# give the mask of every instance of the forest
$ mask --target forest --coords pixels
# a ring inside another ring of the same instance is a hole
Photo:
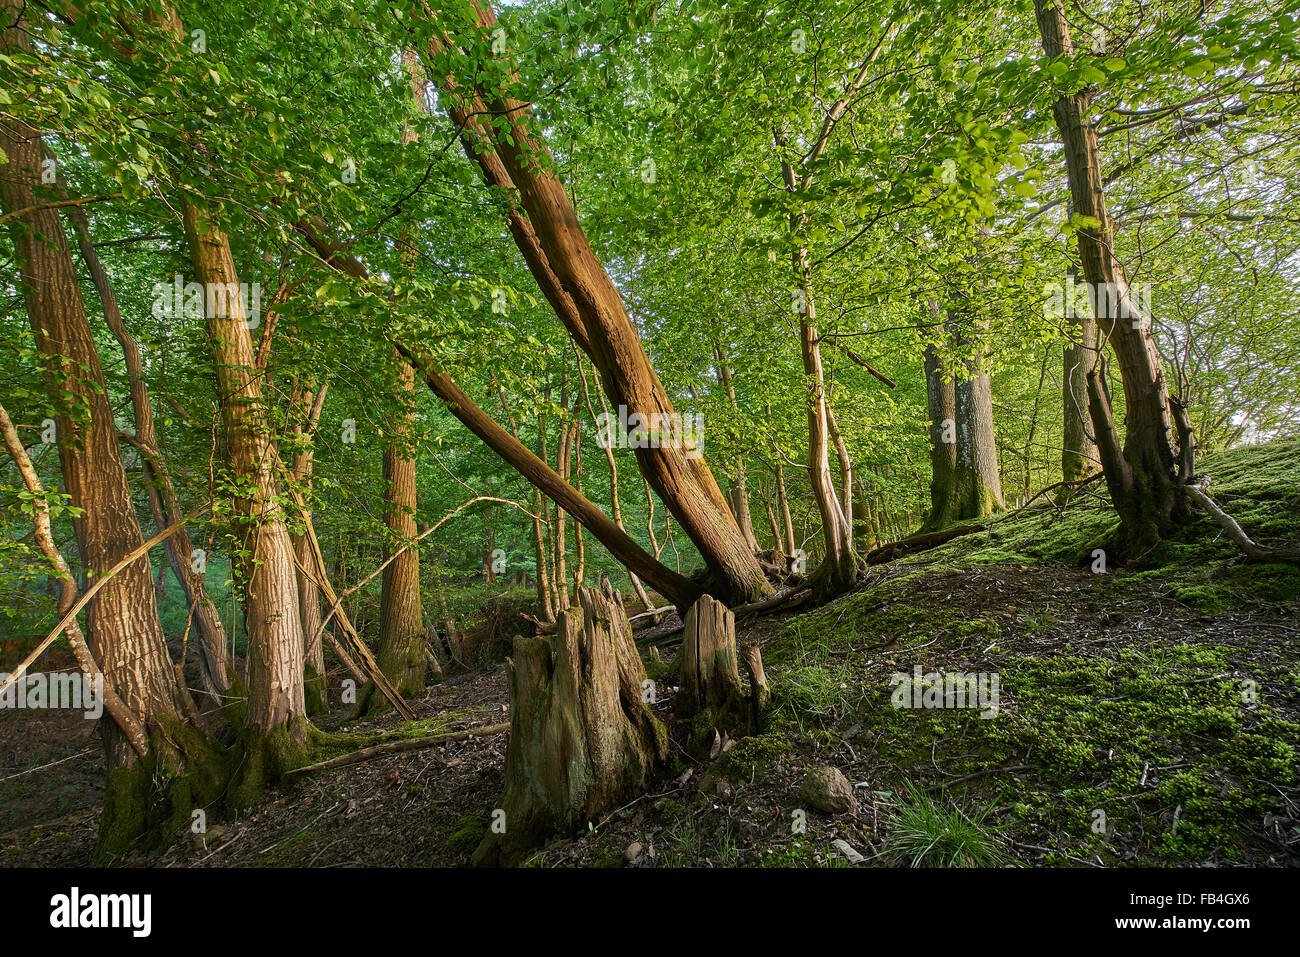
[[[1300,114],[1299,3],[1250,0],[451,0],[0,0],[0,863],[9,868],[521,867],[526,868],[1280,868],[1300,866]]]

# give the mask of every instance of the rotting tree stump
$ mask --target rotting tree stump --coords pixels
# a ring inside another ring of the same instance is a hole
[[[745,689],[739,675],[734,615],[728,607],[706,594],[693,604],[686,614],[681,653],[681,689],[674,703],[677,714],[696,717],[697,733],[693,736],[697,745],[717,731],[734,731],[742,734],[751,731],[750,710]]]
[[[507,662],[511,717],[505,767],[505,788],[492,827],[472,857],[478,867],[517,864],[526,852],[556,833],[570,833],[617,803],[645,790],[654,765],[667,757],[667,731],[646,703],[646,675],[621,604],[588,587],[578,590],[579,605],[560,614],[554,634],[514,638],[513,657]]]

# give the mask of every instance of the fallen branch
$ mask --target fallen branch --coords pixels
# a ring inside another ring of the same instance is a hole
[[[295,769],[289,773],[295,775],[333,769],[359,763],[374,757],[423,750],[445,742],[463,740],[474,737],[484,737],[508,731],[510,726],[507,722],[419,738],[405,739],[378,744],[321,762]]]
[[[1251,562],[1277,562],[1300,563],[1300,549],[1281,549],[1265,547],[1254,542],[1234,519],[1219,507],[1202,488],[1195,485],[1188,485],[1183,488],[1188,496],[1201,505],[1216,523],[1220,525]]]
[[[151,548],[171,536],[178,528],[207,511],[212,503],[208,502],[161,531],[132,551],[95,580],[93,584],[68,608],[54,628],[37,646],[0,687],[0,695],[54,642],[61,633],[65,632],[78,613],[112,577],[147,553]]]
[[[331,611],[325,622],[332,616],[337,618],[343,632],[344,643],[358,660],[367,677],[405,720],[416,720],[414,712],[383,674],[369,649],[341,607],[341,600],[334,591],[325,570],[325,560],[311,522],[306,522],[305,531],[319,578],[317,580],[327,600],[331,602]],[[300,510],[305,509],[302,496],[290,487],[289,492]],[[315,641],[319,640],[324,631],[324,623],[307,646],[311,650]]]
[[[767,598],[738,606],[733,610],[738,619],[751,617],[763,613],[795,606],[809,599],[812,595],[811,589],[806,586],[794,586]]]
[[[985,525],[963,525],[926,533],[920,533],[890,544],[885,545],[868,552],[864,559],[868,566],[883,564],[916,552],[932,549],[959,537],[987,530]]]

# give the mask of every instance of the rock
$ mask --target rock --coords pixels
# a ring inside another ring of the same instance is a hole
[[[831,843],[834,848],[852,864],[860,863],[864,861],[865,857],[845,841],[841,839],[835,839]]]
[[[631,864],[637,861],[640,857],[644,849],[642,844],[638,841],[634,841],[625,850],[623,856],[626,863]]]
[[[832,814],[844,813],[855,809],[857,804],[852,785],[848,780],[837,768],[829,766],[821,766],[810,769],[803,778],[800,789],[800,794],[808,804],[821,811]]]

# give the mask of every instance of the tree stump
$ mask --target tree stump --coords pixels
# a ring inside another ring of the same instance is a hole
[[[681,690],[675,702],[675,711],[700,718],[700,731],[748,729],[748,712],[745,690],[739,677],[734,614],[725,605],[705,594],[686,613],[681,654]]]
[[[513,656],[508,662],[511,725],[506,757],[504,791],[490,831],[473,855],[473,863],[479,866],[512,865],[549,836],[574,830],[618,802],[644,791],[653,766],[667,756],[667,732],[645,701],[646,675],[620,604],[585,586],[578,591],[579,607],[565,610],[559,617],[554,634],[514,638]]]

